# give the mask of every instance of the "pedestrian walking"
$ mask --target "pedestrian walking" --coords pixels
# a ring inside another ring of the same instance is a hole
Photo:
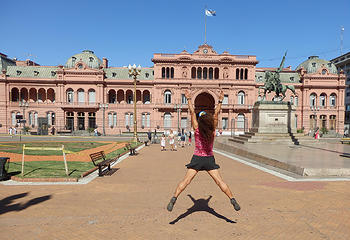
[[[171,151],[175,151],[175,136],[172,129],[171,131],[170,129],[170,133],[168,137],[169,138],[169,142],[171,149]]]
[[[151,130],[149,128],[149,131],[147,133],[149,143],[151,144],[152,136]]]
[[[184,131],[181,135],[181,147],[184,148],[185,147],[185,143],[186,139],[185,133]]]
[[[219,101],[215,109],[214,117],[212,114],[202,111],[199,113],[198,122],[191,100],[192,94],[187,90],[185,94],[188,102],[188,108],[190,111],[192,125],[194,130],[195,142],[195,148],[193,156],[190,163],[186,165],[188,169],[184,178],[178,185],[172,198],[167,206],[167,211],[172,211],[177,198],[184,189],[188,186],[199,171],[205,170],[213,179],[220,188],[227,196],[236,211],[240,211],[240,207],[227,184],[223,180],[218,169],[221,167],[215,163],[215,159],[213,155],[213,145],[215,134],[215,130],[218,123],[218,115],[221,109],[222,101],[224,97],[223,91],[220,92]]]
[[[188,134],[188,145],[191,145],[192,137],[192,131],[190,130]]]
[[[162,134],[161,141],[160,140],[161,147],[161,151],[166,151],[166,147],[165,149],[166,145],[166,138],[165,134]]]
[[[94,136],[98,136],[98,129],[96,127],[94,130]]]
[[[11,137],[12,139],[13,135],[13,130],[11,126],[9,129],[9,134]]]

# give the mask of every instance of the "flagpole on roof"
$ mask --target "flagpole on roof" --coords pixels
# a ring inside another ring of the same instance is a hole
[[[340,41],[340,55],[343,55],[343,38],[344,28],[345,27],[341,26],[341,30]]]
[[[204,14],[205,16],[205,39],[204,43],[206,44],[207,43],[206,40],[206,25],[207,19],[206,21],[207,17],[206,13]],[[207,8],[207,7],[206,5],[205,8],[205,12]]]

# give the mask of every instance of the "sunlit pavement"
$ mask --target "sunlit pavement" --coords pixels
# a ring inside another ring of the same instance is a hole
[[[201,171],[178,199],[171,214],[166,210],[166,206],[177,184],[185,174],[186,169],[184,165],[189,162],[194,147],[179,148],[176,152],[167,151],[161,152],[159,144],[141,149],[138,155],[128,157],[113,168],[120,168],[111,176],[99,177],[87,184],[79,185],[13,186],[0,185],[0,221],[1,239],[163,239],[312,239],[350,239],[350,182],[343,181],[331,182],[291,182],[215,153],[217,162],[221,167],[220,171],[225,181],[230,187],[242,208],[240,212],[235,211],[227,198],[216,185],[207,173]]]

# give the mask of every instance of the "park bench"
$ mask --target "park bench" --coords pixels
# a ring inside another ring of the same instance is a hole
[[[116,157],[115,158],[107,159],[106,158],[104,151],[99,151],[101,152],[97,152],[90,154],[90,157],[94,165],[94,166],[98,166],[99,170],[99,176],[102,176],[102,168],[104,167],[108,167],[108,171],[110,171],[110,164],[116,161],[117,161],[120,156],[120,154]]]
[[[125,145],[125,146],[130,152],[130,154],[131,156],[136,155],[136,150],[135,152],[136,146],[132,146],[132,145],[128,143],[128,144]]]
[[[148,144],[151,142],[149,140],[145,140],[144,142],[145,146],[150,146]]]
[[[350,138],[342,138],[340,141],[342,144],[345,143],[350,143]]]

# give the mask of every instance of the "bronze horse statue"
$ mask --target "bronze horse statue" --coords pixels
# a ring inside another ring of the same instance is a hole
[[[283,70],[284,60],[285,62],[286,52],[283,57],[282,61],[278,69],[274,72],[269,71],[265,72],[265,78],[266,80],[264,86],[260,86],[259,89],[259,95],[260,93],[260,89],[264,89],[263,102],[266,98],[266,93],[275,92],[275,95],[272,100],[279,99],[277,100],[282,101],[286,96],[285,94],[288,89],[292,91],[294,95],[295,93],[295,89],[293,85],[283,85],[281,82],[279,73]],[[282,96],[279,95],[281,94]]]

